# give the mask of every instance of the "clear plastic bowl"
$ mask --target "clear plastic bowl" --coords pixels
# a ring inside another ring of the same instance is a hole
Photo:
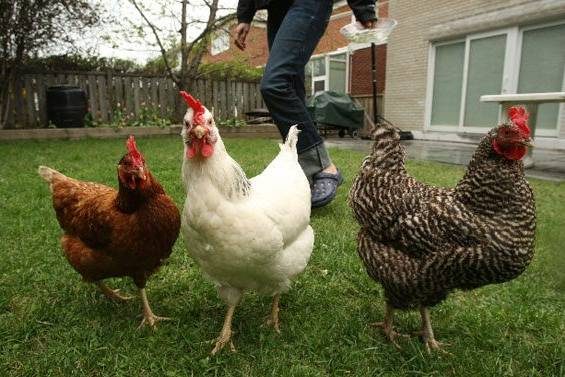
[[[365,43],[372,43],[379,44],[386,43],[389,35],[393,30],[397,24],[396,20],[389,18],[379,18],[374,29],[368,29],[364,28],[361,23],[357,22],[346,25],[340,29],[340,33],[351,42],[356,44]]]

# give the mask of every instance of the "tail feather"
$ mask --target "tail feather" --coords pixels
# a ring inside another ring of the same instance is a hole
[[[295,125],[290,128],[286,140],[284,144],[280,144],[281,151],[287,150],[286,151],[296,152],[297,151],[296,147],[298,140],[298,135],[301,131],[297,128],[297,125]]]

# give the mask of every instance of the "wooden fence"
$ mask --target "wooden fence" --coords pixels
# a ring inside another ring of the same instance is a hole
[[[48,126],[46,103],[46,89],[51,86],[60,85],[71,85],[83,88],[87,94],[90,112],[94,121],[105,123],[110,122],[120,113],[130,119],[137,119],[148,112],[157,113],[162,117],[177,121],[174,116],[175,102],[180,100],[175,84],[168,78],[160,76],[144,76],[129,74],[119,74],[95,72],[60,72],[58,73],[23,74],[19,79],[14,90],[11,94],[11,110],[6,128],[42,128]],[[209,110],[213,111],[216,119],[241,118],[244,112],[265,107],[259,89],[259,83],[227,80],[221,81],[199,79],[193,82],[192,94],[202,102]]]
[[[358,95],[353,97],[365,110],[365,119],[363,128],[360,131],[361,136],[367,136],[372,128],[373,110],[373,103],[372,96],[364,95]],[[377,103],[378,113],[382,115],[384,110],[384,96],[381,94],[377,94]]]

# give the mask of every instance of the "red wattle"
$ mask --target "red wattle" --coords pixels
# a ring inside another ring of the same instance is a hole
[[[214,151],[213,146],[205,142],[204,141],[201,147],[201,153],[203,157],[210,157],[213,153]]]
[[[512,147],[507,151],[504,154],[505,157],[512,160],[519,160],[523,158],[527,152],[527,148],[523,146],[515,146],[517,147]]]
[[[194,142],[187,148],[186,153],[186,157],[189,159],[191,159],[198,154],[198,144]]]
[[[493,139],[492,146],[495,152],[510,160],[519,160],[523,158],[527,152],[527,147],[523,146],[514,146],[504,149],[500,146],[496,140]]]
[[[208,141],[202,140],[194,139],[188,147],[186,151],[186,156],[189,160],[200,154],[201,156],[206,158],[211,156],[214,151],[214,147],[210,144],[206,142]]]

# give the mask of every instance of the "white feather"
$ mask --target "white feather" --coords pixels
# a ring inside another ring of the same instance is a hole
[[[248,180],[240,167],[227,153],[215,125],[212,130],[217,139],[212,156],[204,160],[191,160],[184,157],[183,168],[183,179],[187,194],[182,216],[182,230],[188,251],[203,271],[218,287],[220,296],[226,303],[235,305],[240,299],[243,291],[252,290],[264,295],[272,295],[288,291],[291,279],[303,271],[309,260],[314,245],[314,234],[310,224],[310,186],[297,160],[296,144],[298,131],[294,126],[290,132],[286,142],[280,146],[281,151],[260,175]],[[191,114],[187,114],[189,125]]]

